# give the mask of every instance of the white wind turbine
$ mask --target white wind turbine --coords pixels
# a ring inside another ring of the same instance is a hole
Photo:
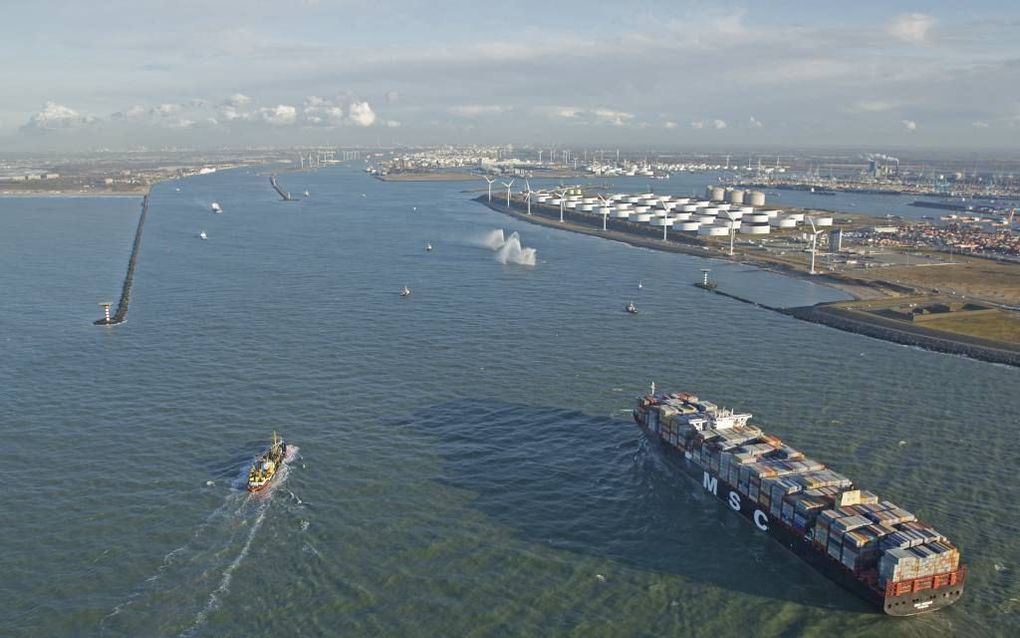
[[[505,182],[501,182],[507,187],[507,207],[510,208],[511,206],[511,186],[515,180],[512,178],[509,183]]]
[[[527,205],[527,214],[531,216],[531,200],[533,192],[530,186],[529,182],[526,177],[525,180],[526,188],[525,193],[525,197]]]
[[[730,222],[729,229],[730,242],[729,249],[729,256],[734,256],[734,248],[735,226],[734,227],[735,218],[730,211],[724,211],[723,213]]]
[[[488,185],[488,201],[491,202],[492,196],[492,185],[495,181],[495,179],[491,179],[487,176],[483,176]]]
[[[601,194],[597,194],[597,197],[601,200],[602,204],[601,209],[601,213],[603,217],[603,231],[607,231],[607,220],[609,212],[608,200]]]
[[[540,164],[542,163],[543,149],[539,149],[538,152],[538,163]]]
[[[560,201],[560,223],[564,222],[565,195],[567,194],[567,190],[563,190],[558,192],[559,197]]]
[[[813,218],[807,216],[807,220],[812,228],[811,249],[810,248],[811,257],[809,274],[817,274],[815,270],[816,247],[818,235],[824,231],[816,228]]]

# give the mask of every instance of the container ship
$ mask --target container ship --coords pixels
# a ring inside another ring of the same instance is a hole
[[[903,508],[855,486],[852,481],[749,423],[752,415],[730,411],[688,393],[656,394],[653,384],[651,393],[639,398],[632,415],[640,428],[679,455],[682,468],[700,481],[704,489],[835,582],[878,606],[884,613],[894,616],[907,616],[934,611],[955,603],[963,594],[967,568],[960,563],[960,552],[947,538]]]

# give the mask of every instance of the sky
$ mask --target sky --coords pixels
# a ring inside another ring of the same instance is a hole
[[[875,148],[1010,149],[1020,140],[1020,3],[999,1],[810,3],[783,1],[511,2],[355,0],[105,0],[101,3],[37,0],[6,6],[0,36],[0,149],[74,151],[166,146],[205,148],[303,144],[562,144],[592,146],[859,146]]]

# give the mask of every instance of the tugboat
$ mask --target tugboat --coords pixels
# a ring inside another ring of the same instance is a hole
[[[222,213],[222,208],[219,203],[215,202],[212,202],[211,207],[212,212],[217,213],[217,214]]]
[[[247,488],[248,492],[257,492],[267,487],[282,466],[286,455],[287,445],[274,430],[272,443],[268,450],[254,462],[248,473]]]
[[[633,304],[632,300],[631,302],[629,302],[625,309],[627,313],[633,314],[637,314],[638,312],[637,307]]]
[[[400,292],[400,296],[402,297],[406,297],[410,296],[411,292],[409,288],[405,285]]]
[[[205,240],[209,239],[205,231],[203,230],[204,231],[200,231],[199,235],[198,235],[200,239]]]
[[[431,243],[427,243],[426,246],[426,251],[430,252],[431,251],[433,250]]]

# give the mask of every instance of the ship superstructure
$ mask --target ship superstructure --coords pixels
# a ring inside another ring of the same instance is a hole
[[[644,430],[681,455],[684,469],[700,480],[704,489],[841,585],[880,606],[887,615],[906,616],[939,609],[955,602],[963,593],[966,570],[960,563],[960,551],[935,529],[917,520],[909,511],[854,485],[852,481],[749,423],[753,415],[725,409],[688,393],[657,394],[653,391],[639,399],[632,415]]]

